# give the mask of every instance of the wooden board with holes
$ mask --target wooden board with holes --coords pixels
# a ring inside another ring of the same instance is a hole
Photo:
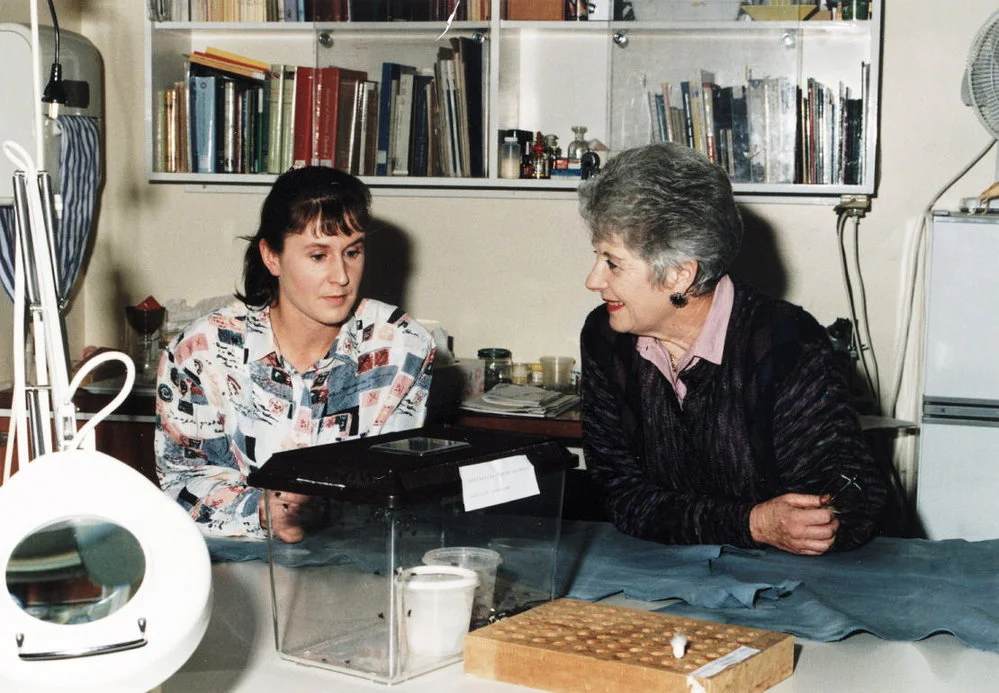
[[[788,634],[562,598],[467,634],[463,653],[465,674],[557,692],[574,693],[582,692],[605,693],[655,691],[659,693],[744,693],[764,690],[792,675],[794,658],[793,637]],[[670,640],[679,631],[689,640],[684,657],[674,658]]]

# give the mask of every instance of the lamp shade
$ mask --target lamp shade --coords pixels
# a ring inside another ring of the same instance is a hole
[[[36,693],[70,689],[83,693],[143,692],[155,688],[183,665],[197,647],[207,627],[211,609],[211,565],[204,539],[187,513],[138,472],[119,461],[96,451],[77,450],[45,454],[26,466],[0,488],[0,573],[5,576],[6,595],[0,589],[0,690]],[[74,607],[65,606],[70,600],[51,596],[60,589],[75,594]]]

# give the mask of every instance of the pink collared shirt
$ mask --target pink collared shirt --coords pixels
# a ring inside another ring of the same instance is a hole
[[[731,279],[726,275],[720,279],[715,288],[708,314],[700,332],[688,351],[681,357],[674,372],[667,350],[655,337],[641,336],[637,339],[636,350],[644,358],[654,364],[672,385],[682,407],[687,390],[685,383],[677,376],[685,369],[704,359],[716,364],[721,364],[722,360],[727,329],[734,301],[734,288]]]

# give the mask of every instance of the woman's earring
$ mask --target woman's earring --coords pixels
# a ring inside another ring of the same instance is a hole
[[[670,294],[669,299],[670,302],[674,307],[681,308],[687,305],[688,300],[685,294],[678,291]]]

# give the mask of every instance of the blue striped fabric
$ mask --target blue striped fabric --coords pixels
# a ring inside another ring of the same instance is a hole
[[[8,296],[13,300],[14,254],[14,236],[15,220],[12,206],[2,206],[0,210],[0,282]]]
[[[101,181],[100,140],[100,129],[96,118],[85,116],[59,116],[58,121],[61,132],[60,167],[61,187],[60,192],[63,202],[63,209],[56,235],[56,254],[60,292],[59,299],[61,304],[67,300],[82,266],[86,253]],[[13,298],[13,253],[14,216],[12,207],[0,208],[0,280],[9,297]]]

